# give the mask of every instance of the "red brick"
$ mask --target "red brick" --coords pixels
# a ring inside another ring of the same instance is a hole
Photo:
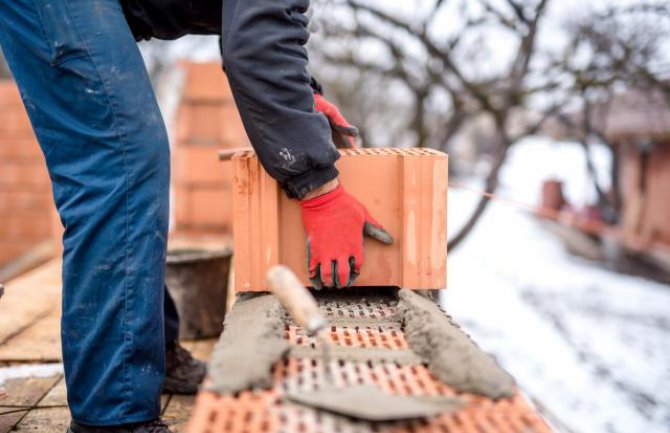
[[[9,189],[0,190],[0,214],[11,214],[15,213],[30,214],[36,213],[41,214],[47,209],[53,206],[53,199],[50,190],[24,190],[13,188]]]
[[[176,230],[201,230],[205,231],[210,230],[226,232],[231,229],[228,225],[231,220],[232,206],[229,199],[230,191],[223,187],[208,188],[200,187],[175,187],[174,194],[175,216]]]
[[[23,240],[24,239],[35,240],[46,239],[50,237],[52,232],[51,209],[46,208],[42,214],[29,213],[29,214],[17,212],[10,215],[0,215],[0,238],[5,239]]]
[[[20,111],[16,110],[9,110],[0,112],[0,116],[2,117],[2,122],[0,122],[0,137],[9,138],[24,138],[26,139],[35,137],[29,120],[25,111]]]
[[[221,136],[223,148],[238,148],[247,146],[250,147],[250,143],[236,105],[232,104],[228,104],[220,107],[220,113],[222,125]]]
[[[191,100],[212,100],[216,101],[225,100],[231,100],[232,96],[226,75],[223,71],[220,63],[197,63],[185,62],[179,65],[184,70],[185,76],[185,82],[183,94],[186,99]]]
[[[0,160],[0,187],[10,187],[14,188],[18,187],[33,188],[50,188],[50,179],[44,161],[27,162],[19,160],[10,160]]]
[[[23,105],[20,95],[15,83],[9,80],[0,81],[0,117],[2,120],[0,123],[0,137],[6,138],[10,137],[14,138],[19,137],[29,138],[34,137],[28,116]]]
[[[4,240],[0,239],[0,267],[9,262],[17,258],[21,255],[29,251],[33,247],[40,243],[33,240],[17,241],[12,241]]]
[[[29,138],[23,138],[9,139],[0,135],[0,158],[3,159],[9,158],[36,161],[43,161],[44,159],[40,148],[34,136]]]
[[[222,123],[218,104],[206,104],[194,103],[185,106],[183,110],[180,111],[179,128],[184,128],[184,133],[180,135],[187,144],[195,144],[203,146],[219,146],[221,141],[222,133]]]
[[[232,180],[232,173],[222,170],[222,165],[218,158],[218,149],[213,147],[205,146],[185,146],[175,149],[173,154],[174,158],[173,167],[173,177],[175,184],[186,185],[203,184],[213,186],[223,186],[225,183],[229,185]]]

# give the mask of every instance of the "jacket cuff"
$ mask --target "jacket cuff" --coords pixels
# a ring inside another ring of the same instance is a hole
[[[289,198],[301,199],[311,191],[335,179],[339,176],[339,172],[334,165],[331,165],[326,167],[314,168],[304,173],[289,179],[282,184],[282,186]]]

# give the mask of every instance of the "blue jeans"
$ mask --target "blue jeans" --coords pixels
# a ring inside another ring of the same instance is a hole
[[[46,160],[53,187],[54,198],[64,226],[62,343],[69,404],[74,420],[83,424],[101,426],[140,422],[157,418],[160,414],[160,392],[164,374],[164,272],[168,223],[170,160],[167,134],[143,62],[118,0],[5,0],[0,8],[0,43],[14,75]]]

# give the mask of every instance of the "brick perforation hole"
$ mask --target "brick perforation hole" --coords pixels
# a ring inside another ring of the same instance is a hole
[[[372,303],[368,304],[328,303],[320,306],[327,318],[336,319],[359,319],[388,320],[397,320],[397,307],[392,305],[376,304]]]
[[[390,325],[386,326],[330,326],[330,337],[333,344],[343,346],[369,348],[402,349],[408,349],[409,346],[401,330],[400,325]],[[307,335],[300,327],[293,325],[289,325],[286,331],[286,337],[292,345],[300,346],[319,347],[318,339]]]

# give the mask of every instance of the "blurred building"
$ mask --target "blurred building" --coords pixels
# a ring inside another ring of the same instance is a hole
[[[670,96],[657,92],[648,93],[637,91],[629,91],[614,98],[610,106],[600,108],[594,119],[599,123],[595,127],[603,132],[607,140],[613,147],[618,160],[623,201],[621,225],[627,246],[634,249],[664,249],[670,254]]]
[[[653,91],[636,89],[617,94],[608,103],[591,107],[591,129],[600,134],[611,148],[613,157],[612,182],[620,194],[620,206],[616,227],[609,226],[602,219],[590,218],[588,227],[576,226],[594,239],[598,249],[609,249],[598,254],[605,259],[614,251],[619,251],[615,256],[638,257],[659,266],[670,276],[670,95],[661,91]],[[545,133],[557,139],[575,139],[574,131],[559,122],[552,122],[544,129]],[[552,208],[552,204],[561,203],[560,193],[550,180],[544,186],[544,206]],[[577,126],[583,121],[577,113],[565,117]],[[576,210],[563,207],[552,210],[573,214]]]

